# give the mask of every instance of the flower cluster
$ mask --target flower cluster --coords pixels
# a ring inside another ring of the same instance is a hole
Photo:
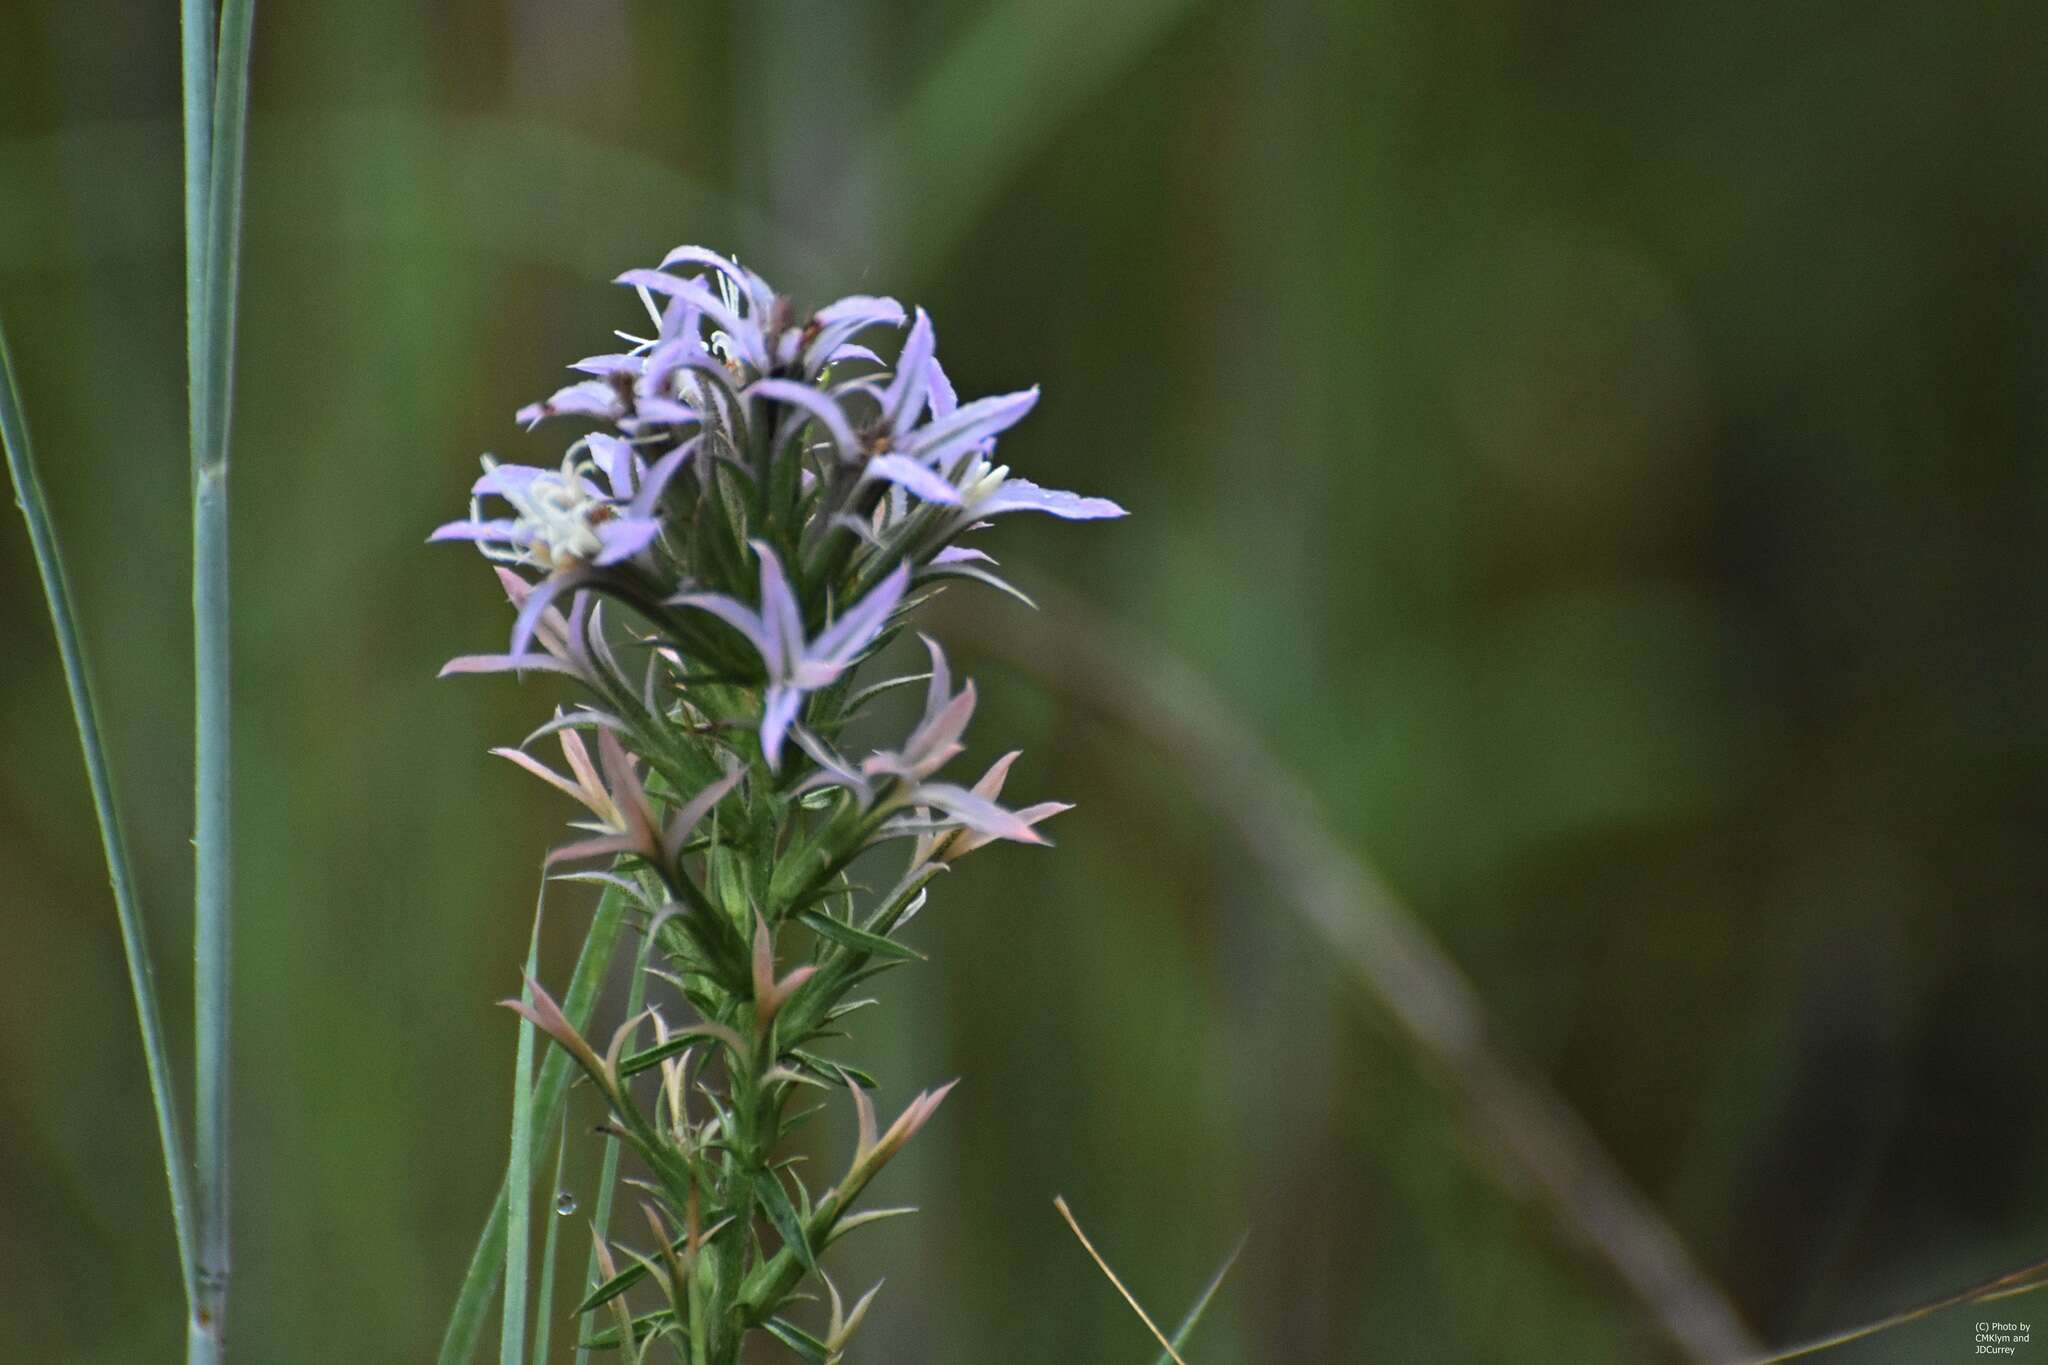
[[[946,1091],[921,1094],[886,1132],[875,1121],[866,1074],[815,1050],[860,1003],[849,992],[912,954],[893,937],[922,905],[928,881],[952,861],[995,840],[1043,843],[1037,827],[1063,804],[1002,805],[1012,752],[968,785],[945,779],[976,708],[972,682],[956,687],[943,650],[927,638],[925,672],[855,685],[928,593],[956,578],[1010,590],[988,554],[961,542],[997,515],[1028,510],[1079,521],[1124,515],[1114,502],[1038,487],[996,460],[996,441],[1036,404],[1035,388],[961,403],[937,358],[931,321],[888,298],[853,296],[804,314],[750,270],[704,248],[680,247],[655,268],[620,275],[645,304],[653,333],[573,366],[584,377],[517,414],[527,427],[562,418],[588,428],[547,468],[485,462],[467,518],[439,528],[433,539],[473,541],[493,565],[516,614],[505,651],[457,658],[443,672],[546,671],[573,678],[582,695],[529,739],[554,738],[566,774],[515,748],[497,751],[573,798],[588,816],[550,862],[608,858],[611,866],[575,873],[626,899],[693,1019],[673,1024],[656,1008],[627,1021],[602,1055],[537,984],[516,1007],[570,1053],[611,1106],[606,1131],[640,1160],[656,1246],[595,1288],[582,1307],[617,1319],[589,1339],[638,1359],[663,1341],[694,1365],[730,1365],[761,1331],[814,1360],[837,1360],[869,1300],[846,1312],[828,1279],[831,1319],[812,1332],[786,1316],[825,1247],[866,1219],[852,1204],[876,1171],[929,1117]],[[795,1091],[804,1085],[848,1089],[858,1118],[857,1148],[841,1179],[814,1189],[779,1156]],[[853,753],[854,724],[883,693],[924,683],[924,709],[900,745]],[[901,874],[879,898],[860,892],[848,875],[856,857],[896,840],[906,849]],[[658,1286],[665,1305],[636,1315],[626,1302],[643,1280]],[[908,324],[892,364],[871,344]]]

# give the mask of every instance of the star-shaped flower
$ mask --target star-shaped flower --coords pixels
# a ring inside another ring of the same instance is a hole
[[[722,594],[685,593],[671,601],[715,615],[747,638],[765,663],[767,678],[760,728],[761,751],[772,769],[779,768],[782,745],[807,693],[831,685],[875,641],[893,614],[909,583],[909,565],[901,564],[814,639],[805,636],[800,605],[777,556],[769,546],[757,540],[751,543],[760,561],[760,610]]]

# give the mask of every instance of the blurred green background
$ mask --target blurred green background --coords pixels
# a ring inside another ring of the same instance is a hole
[[[458,509],[479,451],[544,460],[566,433],[518,434],[510,415],[636,311],[605,279],[682,241],[727,248],[812,303],[858,289],[924,302],[963,393],[1044,382],[1046,399],[1004,452],[1047,483],[1117,497],[1136,515],[1109,528],[1013,520],[993,544],[1025,584],[1051,585],[1185,657],[1314,792],[1333,831],[1386,876],[1477,984],[1502,1036],[1560,1088],[1769,1341],[1845,1324],[2048,1252],[2047,698],[2043,32],[2033,3],[1198,3],[1194,0],[354,3],[259,8],[234,492],[238,614],[237,1357],[245,1362],[427,1360],[503,1160],[517,966],[560,801],[483,752],[525,734],[558,695],[546,678],[436,683],[439,662],[502,638],[503,604],[479,565],[422,537]],[[1171,762],[963,644],[987,696],[977,752],[1024,746],[1020,791],[1074,799],[1054,853],[993,849],[950,876],[916,935],[934,961],[896,976],[860,1041],[894,1104],[945,1076],[967,1081],[883,1187],[924,1210],[836,1253],[849,1287],[889,1277],[860,1360],[1142,1362],[1149,1343],[1049,1208],[1059,1191],[1154,1314],[1174,1318],[1243,1228],[1252,1240],[1193,1361],[1591,1362],[1669,1358],[1633,1301],[1539,1209]],[[93,650],[175,1035],[186,1035],[191,785],[175,5],[4,0],[0,12],[0,299]],[[175,1261],[119,946],[52,642],[20,523],[6,520],[0,563],[0,1357],[35,1362],[169,1359],[180,1331]],[[1835,1357],[1920,1363],[1968,1355],[1968,1308]],[[547,975],[563,976],[581,902],[561,898]],[[986,594],[988,630],[1022,608]]]

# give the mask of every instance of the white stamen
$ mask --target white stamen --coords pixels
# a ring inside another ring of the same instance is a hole
[[[514,509],[516,527],[530,539],[510,555],[490,554],[492,558],[554,570],[570,562],[587,562],[600,552],[603,543],[595,527],[615,515],[614,505],[598,493],[590,482],[596,468],[578,447],[565,456],[560,473],[546,472],[536,475],[521,488],[508,489],[498,494]],[[483,462],[486,470],[496,468],[496,462],[486,455]]]

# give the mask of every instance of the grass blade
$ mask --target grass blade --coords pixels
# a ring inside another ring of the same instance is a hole
[[[438,1365],[463,1365],[472,1359],[481,1336],[504,1253],[508,1213],[508,1186],[502,1183],[468,1266],[437,1359]],[[579,1029],[587,1027],[599,989],[612,960],[627,909],[625,897],[613,887],[605,889],[561,1004],[565,1016]],[[551,1126],[558,1121],[566,1096],[572,1063],[566,1053],[552,1048],[540,1065],[534,1089],[533,1111],[539,1127]]]
[[[1165,1350],[1156,1358],[1155,1365],[1169,1365],[1176,1354],[1184,1349],[1189,1338],[1244,1249],[1248,1234],[1241,1238],[1225,1260],[1212,1276],[1206,1286],[1176,1328]]]
[[[4,332],[0,330],[0,436],[19,507],[22,511],[55,633],[103,847],[137,1016],[165,1171],[181,1271],[189,1306],[195,1296],[189,1178],[147,939],[100,729],[97,708],[58,542],[38,478],[25,413],[20,400]]]
[[[504,1255],[505,1272],[500,1357],[501,1365],[523,1365],[525,1354],[525,1325],[528,1300],[527,1261],[530,1242],[532,1181],[531,1156],[535,1138],[533,1119],[534,1097],[533,1063],[536,1029],[530,1020],[522,1017],[518,1027],[509,1159],[506,1186],[508,1193],[508,1224]],[[530,1006],[533,1002],[532,983],[538,971],[539,946],[543,922],[547,879],[543,868],[540,892],[523,975],[522,1000]]]
[[[610,1278],[602,1269],[601,1243],[606,1238],[621,1159],[621,1144],[615,1141],[605,1142],[605,1151],[592,1216],[593,1243],[586,1270],[585,1285],[592,1288]],[[646,976],[653,946],[652,935],[644,937],[636,957],[626,1013],[628,1019],[639,1016],[644,1004]],[[574,1365],[588,1365],[591,1347],[580,1335]]]
[[[203,332],[207,217],[211,178],[211,146],[214,79],[214,8],[212,0],[181,0],[184,170],[184,215],[188,383],[192,391],[189,405],[192,450],[203,449],[199,424],[203,421],[197,395],[206,343]]]
[[[558,1207],[553,1210],[557,1216],[544,1219],[546,1228],[544,1237],[531,1356],[532,1365],[546,1365],[550,1344],[551,1327],[554,1315],[554,1285],[559,1227],[563,1220],[563,1209]],[[568,1132],[566,1112],[558,1125],[556,1152],[552,1190],[561,1192],[563,1185]]]

